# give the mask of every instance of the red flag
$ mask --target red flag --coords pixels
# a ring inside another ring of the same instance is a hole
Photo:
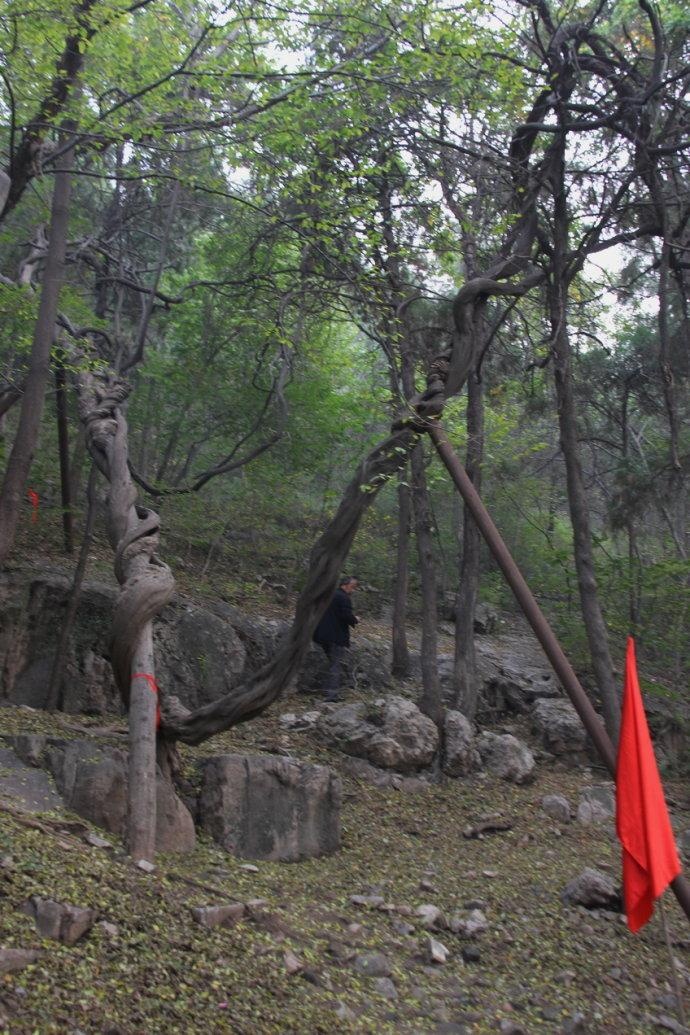
[[[621,728],[618,752],[616,783],[616,829],[623,848],[623,884],[625,908],[629,929],[634,932],[640,929],[651,917],[656,900],[680,872],[681,868],[642,701],[636,669],[634,639],[628,637]]]

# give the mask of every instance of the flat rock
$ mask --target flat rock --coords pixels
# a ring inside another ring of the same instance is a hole
[[[246,911],[243,903],[230,903],[230,904],[202,907],[192,907],[191,912],[193,919],[202,926],[211,929],[221,926],[232,926],[244,917]]]
[[[14,948],[0,947],[0,974],[10,973],[19,971],[36,962],[42,954],[40,950],[32,950]]]
[[[8,748],[0,747],[0,794],[21,810],[28,812],[42,812],[56,810],[63,811],[64,804],[52,781],[44,771],[27,764]]]

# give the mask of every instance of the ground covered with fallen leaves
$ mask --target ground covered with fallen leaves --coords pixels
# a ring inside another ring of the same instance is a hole
[[[86,844],[83,821],[72,825],[49,815],[31,818],[38,827],[0,810],[0,946],[43,950],[35,965],[0,977],[0,1031],[16,1035],[218,1033],[273,1035],[343,1032],[398,1033],[580,1032],[630,1034],[674,1030],[670,964],[658,915],[637,937],[630,934],[619,915],[565,906],[561,889],[587,865],[619,873],[619,850],[609,828],[556,823],[541,811],[545,794],[564,793],[576,807],[581,786],[606,780],[604,772],[566,769],[544,755],[532,785],[519,787],[482,776],[444,781],[417,791],[382,789],[343,774],[342,850],[330,857],[289,864],[237,860],[203,837],[192,855],[159,857],[154,874],[137,871],[113,836],[111,849]],[[197,753],[290,751],[298,758],[339,767],[343,757],[324,748],[308,733],[284,734],[277,720],[282,711],[296,710],[294,701],[273,707],[269,715],[183,753],[186,770],[192,772]],[[20,904],[33,895],[97,909],[102,922],[72,948],[40,938]],[[430,932],[450,951],[446,964],[430,964],[426,954],[429,934],[414,911],[422,904],[436,905],[447,917],[482,909],[489,929],[473,938],[443,930]],[[208,931],[194,921],[190,908],[232,902],[253,903],[237,925]],[[0,732],[66,732],[44,713],[8,708],[0,710]],[[682,976],[690,979],[690,931],[674,899],[667,895],[667,916]],[[360,973],[358,960],[379,952],[391,963],[388,980]],[[467,828],[498,817],[512,828],[468,839]],[[675,788],[676,820],[685,823],[681,791]],[[352,896],[372,896],[372,904],[353,904]]]

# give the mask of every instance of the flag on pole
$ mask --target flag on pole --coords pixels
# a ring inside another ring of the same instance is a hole
[[[634,639],[628,637],[621,727],[618,751],[616,782],[616,830],[623,847],[623,885],[625,909],[630,930],[636,932],[651,918],[655,901],[680,872],[681,868],[642,701],[636,667]]]

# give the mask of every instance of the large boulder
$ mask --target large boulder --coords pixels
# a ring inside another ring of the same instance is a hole
[[[477,738],[477,747],[483,763],[487,770],[494,775],[509,782],[520,784],[528,783],[533,778],[536,763],[533,755],[529,747],[511,734],[496,734],[486,731]]]
[[[531,724],[533,732],[540,735],[544,748],[568,764],[576,764],[586,759],[587,735],[581,719],[570,702],[564,699],[542,700],[534,704],[531,711]]]
[[[281,756],[235,755],[228,754],[210,758],[203,763],[199,813],[200,826],[228,851],[245,858],[292,861],[329,854],[337,850],[340,844],[340,819],[341,785],[339,778],[328,768],[301,762]]]
[[[362,758],[383,769],[390,769],[403,773],[413,772],[430,765],[438,748],[438,731],[433,721],[423,714],[411,700],[397,696],[379,699],[371,706],[360,703],[346,705],[324,714],[318,728],[320,734],[329,744],[350,755]]]
[[[46,758],[47,764],[55,779],[58,788],[68,808],[106,830],[121,835],[125,833],[127,810],[127,776],[125,755],[116,748],[105,747],[101,748],[87,740],[62,741],[51,738],[46,748]]]
[[[33,735],[6,738],[15,750],[3,749],[2,754],[14,759],[16,765],[23,766],[25,787],[31,787],[36,780],[48,781],[47,775],[36,767],[43,767],[51,773],[58,793],[52,789],[50,796],[36,802],[33,812],[64,806],[92,823],[120,836],[126,834],[128,782],[126,753],[115,747],[98,744],[86,739],[67,740]],[[184,852],[192,850],[195,844],[194,822],[189,811],[177,796],[171,783],[157,772],[157,811],[156,846],[158,850]]]
[[[443,772],[452,777],[459,777],[467,775],[480,766],[481,760],[476,745],[473,725],[461,712],[448,709],[444,719],[444,747]]]

